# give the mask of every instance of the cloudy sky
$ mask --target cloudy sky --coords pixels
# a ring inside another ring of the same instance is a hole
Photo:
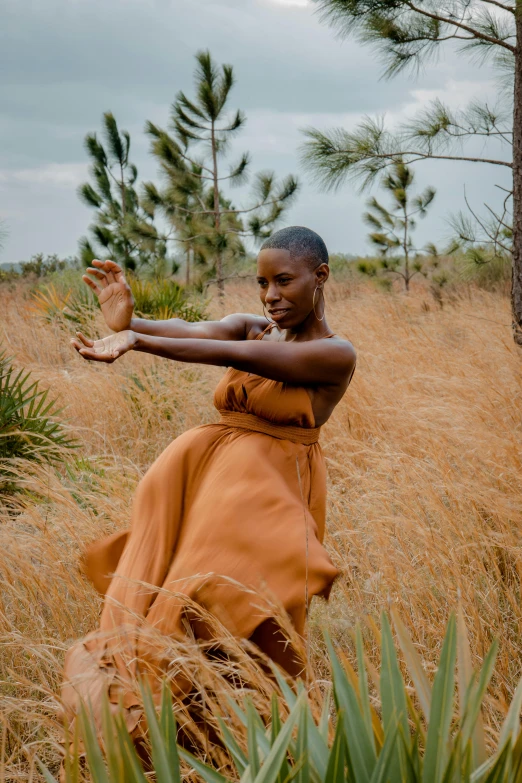
[[[87,176],[87,163],[82,144],[86,132],[98,130],[102,113],[110,109],[132,136],[132,158],[140,170],[140,180],[158,177],[143,129],[146,119],[167,125],[170,106],[178,89],[191,93],[195,51],[208,47],[217,61],[232,63],[238,81],[231,95],[231,108],[241,107],[249,119],[233,150],[252,152],[253,169],[273,169],[280,175],[296,173],[302,183],[301,194],[283,222],[307,225],[321,233],[332,251],[359,253],[370,252],[361,218],[366,197],[347,185],[333,195],[320,192],[300,167],[298,151],[304,126],[353,128],[364,115],[386,115],[396,123],[438,96],[454,107],[464,106],[473,97],[495,96],[495,83],[490,72],[449,52],[417,77],[405,75],[388,82],[380,79],[382,69],[374,52],[351,41],[340,41],[318,17],[310,0],[22,0],[3,0],[0,41],[0,215],[9,231],[0,254],[0,262],[23,260],[38,252],[68,255],[76,251],[78,238],[87,231],[92,213],[76,197],[76,188]],[[479,210],[484,201],[499,202],[495,183],[506,184],[497,168],[465,164],[427,162],[417,168],[418,186],[435,185],[438,194],[430,215],[419,230],[419,242],[448,237],[447,214],[463,207],[464,186],[473,205]]]

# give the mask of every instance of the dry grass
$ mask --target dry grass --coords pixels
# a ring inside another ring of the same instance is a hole
[[[495,635],[501,643],[488,719],[492,734],[522,671],[522,624],[520,533],[522,522],[522,359],[511,342],[508,300],[500,295],[463,287],[442,309],[420,288],[408,296],[379,293],[369,286],[333,283],[328,300],[330,326],[352,340],[358,352],[358,366],[351,388],[323,432],[322,441],[329,469],[329,531],[327,546],[342,571],[329,604],[317,603],[311,620],[312,651],[321,672],[321,625],[327,624],[335,638],[349,647],[354,623],[376,615],[391,602],[397,605],[427,664],[437,659],[447,617],[461,597],[477,662]],[[23,290],[10,290],[0,287],[0,343],[59,396],[73,430],[84,444],[61,477],[40,469],[33,479],[45,499],[15,514],[0,510],[0,718],[4,727],[0,744],[0,781],[31,779],[25,758],[37,751],[49,758],[57,754],[51,740],[58,737],[55,694],[59,688],[62,654],[71,642],[96,626],[100,602],[77,570],[78,555],[85,543],[128,523],[130,501],[135,484],[157,454],[184,429],[216,419],[211,391],[221,373],[220,369],[185,366],[134,354],[109,367],[88,365],[71,351],[64,328],[39,322],[24,309]],[[240,284],[229,289],[225,311],[261,311],[252,286]]]

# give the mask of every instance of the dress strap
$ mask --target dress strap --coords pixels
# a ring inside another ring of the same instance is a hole
[[[255,337],[256,340],[261,339],[262,339],[265,334],[273,329],[276,325],[275,323],[269,323],[262,332]],[[333,333],[317,339],[326,339],[331,338],[337,336],[335,335],[337,334]]]
[[[263,337],[267,332],[273,330],[271,329],[277,325],[275,323],[271,323],[269,322],[267,326],[261,333],[257,335],[254,339],[259,340],[257,339],[262,339]]]

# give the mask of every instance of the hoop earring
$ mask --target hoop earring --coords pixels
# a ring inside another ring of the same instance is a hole
[[[325,317],[325,313],[324,294],[324,290],[323,293],[323,314],[321,318],[318,317],[315,308],[315,303],[316,293],[319,287],[317,285],[316,287],[313,296],[313,308],[314,314],[317,320],[319,321],[323,321]],[[322,287],[320,290],[323,291]]]
[[[263,312],[264,316],[269,323],[271,324],[275,324],[275,322],[269,318],[266,312],[265,308],[265,304],[263,302]]]

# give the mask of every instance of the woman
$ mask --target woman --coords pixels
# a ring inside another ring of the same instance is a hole
[[[112,651],[119,632],[132,639],[136,660],[151,666],[154,655],[145,629],[169,636],[182,635],[187,626],[197,637],[208,638],[212,632],[193,609],[198,606],[218,619],[233,636],[251,639],[266,654],[296,676],[302,665],[285,643],[274,619],[274,601],[285,609],[299,634],[303,635],[308,604],[314,595],[327,596],[337,572],[322,545],[325,520],[325,466],[318,440],[320,430],[347,389],[356,364],[353,346],[330,331],[324,313],[324,287],[329,275],[328,252],[320,236],[302,226],[279,230],[263,244],[257,262],[260,297],[268,317],[235,313],[215,322],[187,323],[179,319],[158,322],[133,318],[133,298],[119,266],[111,261],[95,261],[83,279],[97,293],[105,320],[115,334],[95,342],[81,335],[71,343],[84,359],[111,363],[132,349],[179,361],[228,367],[214,394],[214,403],[221,416],[219,423],[194,428],[177,438],[159,457],[141,481],[133,503],[131,529],[92,547],[85,557],[85,570],[106,598],[101,617],[101,632],[74,646],[67,656],[66,675],[74,687],[66,686],[63,700],[72,706],[79,695],[95,703],[103,689],[101,671],[110,679],[125,668]]]

